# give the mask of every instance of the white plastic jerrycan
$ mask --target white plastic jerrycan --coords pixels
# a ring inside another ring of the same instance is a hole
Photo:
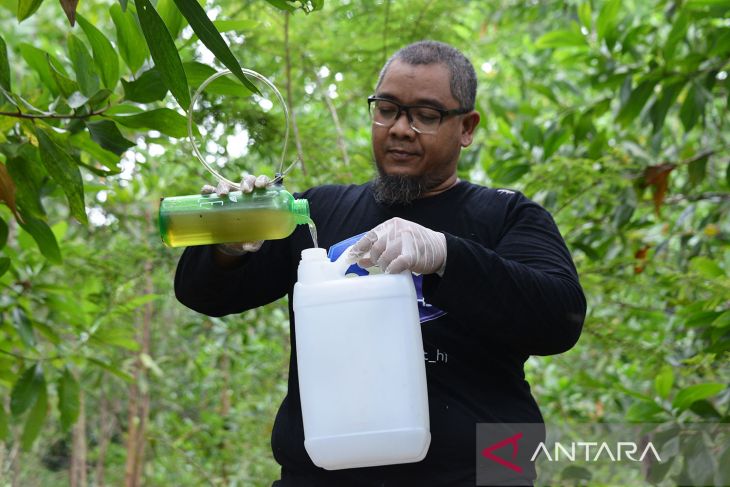
[[[345,278],[344,273],[350,262],[329,262],[324,249],[312,248],[303,250],[293,297],[293,305],[296,322],[296,346],[299,382],[306,450],[315,465],[330,470],[416,462],[425,458],[430,442],[429,416],[424,356],[415,289],[410,273],[394,275],[384,274]]]

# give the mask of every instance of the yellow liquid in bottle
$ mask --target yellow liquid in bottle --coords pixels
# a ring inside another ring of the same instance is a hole
[[[234,208],[230,210],[178,212],[174,214],[163,216],[167,231],[163,238],[166,244],[172,247],[190,246],[207,244],[241,242],[251,242],[261,240],[270,240],[284,238],[291,234],[296,225],[295,215],[287,211],[268,209],[254,209],[243,211]]]

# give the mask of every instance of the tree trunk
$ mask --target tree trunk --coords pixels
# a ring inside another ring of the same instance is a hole
[[[72,429],[72,442],[71,463],[69,471],[69,479],[70,487],[87,487],[87,464],[86,460],[87,454],[86,431],[85,426],[85,402],[83,390],[79,392],[79,413],[78,418]]]
[[[151,324],[153,313],[153,303],[147,303],[144,308],[141,326],[138,332],[138,342],[140,346],[134,366],[134,373],[135,381],[130,387],[128,414],[128,429],[127,456],[125,470],[125,487],[140,487],[142,483],[142,473],[144,461],[146,426],[150,403],[149,388],[142,382],[146,382],[147,378],[145,366],[142,360],[142,356],[150,357],[150,348]],[[145,294],[153,293],[152,271],[153,267],[152,260],[147,260],[144,265],[145,281]],[[148,226],[152,224],[151,215],[147,211],[145,215]]]
[[[105,485],[104,479],[105,475],[105,459],[109,444],[116,425],[116,412],[117,408],[110,401],[102,388],[100,402],[100,411],[98,431],[99,431],[98,456],[95,471],[95,486],[102,487]]]

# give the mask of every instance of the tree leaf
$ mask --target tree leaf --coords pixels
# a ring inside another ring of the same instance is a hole
[[[7,243],[7,241],[9,234],[9,228],[7,224],[4,219],[0,216],[0,249],[4,248]]]
[[[26,369],[13,386],[11,393],[10,408],[13,416],[18,416],[34,405],[41,390],[44,386],[45,381],[40,363],[36,363]]]
[[[242,85],[226,76],[222,76],[211,83],[206,87],[205,92],[212,94],[228,96],[237,96],[242,97],[249,96],[253,93],[247,89]],[[187,62],[183,64],[188,79],[191,86],[196,89],[208,78],[217,71],[211,67],[197,62]]]
[[[671,107],[675,103],[678,96],[686,82],[684,79],[676,82],[670,83],[662,86],[662,90],[660,95],[656,99],[652,105],[649,114],[651,120],[653,125],[653,133],[658,133],[663,126],[668,112]]]
[[[650,166],[645,169],[643,175],[643,186],[653,186],[653,197],[655,210],[658,214],[664,200],[669,186],[669,175],[676,167],[676,165],[671,163],[665,163],[663,164]]]
[[[29,44],[25,43],[21,43],[19,47],[22,56],[31,68],[38,73],[41,81],[50,91],[53,96],[58,95],[59,91],[56,83],[51,72],[50,66],[47,60],[48,53]]]
[[[225,66],[251,91],[260,94],[255,85],[245,77],[237,60],[222,37],[197,0],[174,0],[178,8],[203,44],[212,52],[221,63]]]
[[[11,210],[17,220],[21,220],[16,204],[16,187],[14,182],[9,173],[5,164],[0,164],[0,201],[6,204]]]
[[[113,91],[119,78],[119,65],[117,52],[104,34],[82,16],[78,14],[77,18],[79,24],[84,31],[91,46],[94,60],[98,70],[101,74],[102,84],[108,89]]]
[[[638,116],[653,92],[658,80],[652,77],[642,81],[631,93],[628,99],[619,110],[615,121],[625,127]]]
[[[11,262],[9,258],[7,257],[0,257],[0,277],[2,277],[10,268]]]
[[[5,408],[4,403],[0,407],[0,442],[4,442],[8,440],[10,432],[8,422],[8,415]]]
[[[120,124],[132,128],[145,128],[158,131],[166,135],[179,138],[187,136],[187,118],[172,110],[167,108],[159,108],[137,114],[127,115],[118,115],[109,117]]]
[[[90,134],[92,140],[96,142],[101,147],[117,155],[121,155],[127,150],[136,144],[123,136],[114,122],[110,120],[98,120],[96,121],[89,121],[85,122]]]
[[[52,76],[62,96],[67,99],[71,97],[73,93],[80,91],[80,87],[78,83],[67,76],[62,66],[49,55],[47,53],[46,57],[50,70]]]
[[[0,87],[1,87],[11,92],[11,80],[10,73],[9,62],[6,43],[2,36],[0,36]]]
[[[80,388],[78,383],[67,367],[59,380],[58,391],[58,404],[61,420],[61,427],[66,432],[77,420],[79,414],[80,396]]]
[[[599,39],[605,39],[610,31],[614,29],[617,24],[617,18],[621,8],[621,0],[609,0],[604,3],[599,13],[596,23],[596,32]]]
[[[676,395],[672,403],[672,407],[682,411],[688,408],[696,401],[708,398],[717,394],[725,389],[727,385],[720,383],[707,383],[705,384],[699,384],[690,386],[683,389]]]
[[[535,42],[535,47],[539,49],[580,46],[587,47],[587,43],[585,37],[582,33],[571,30],[559,30],[546,33]]]
[[[691,187],[693,187],[701,183],[705,179],[707,165],[710,155],[709,153],[701,157],[691,161],[688,165],[688,176],[689,174],[688,182]]]
[[[158,70],[155,67],[143,72],[137,79],[130,82],[123,79],[121,80],[124,90],[126,100],[142,103],[150,103],[164,99],[168,90],[164,83]]]
[[[674,374],[672,369],[669,365],[664,365],[659,373],[655,378],[654,385],[655,390],[658,396],[664,399],[668,398],[672,388],[674,381]]]
[[[43,180],[47,175],[38,157],[37,150],[28,144],[29,148],[20,153],[18,157],[10,158],[7,163],[7,169],[16,185],[16,202],[22,210],[24,215],[29,215],[38,218],[45,219],[45,211],[41,203],[40,194]],[[28,154],[31,150],[35,152],[34,154]]]
[[[43,0],[18,0],[17,13],[16,13],[18,22],[21,22],[29,17],[38,10]]]
[[[60,249],[55,236],[45,221],[33,217],[29,215],[23,214],[23,221],[18,224],[34,239],[42,255],[50,262],[54,264],[62,264],[62,259]]]
[[[190,104],[190,97],[187,79],[178,53],[172,38],[164,23],[157,12],[148,0],[135,0],[143,32],[152,57],[165,85],[173,95],[183,109],[187,111]]]
[[[28,318],[23,308],[17,306],[13,308],[12,315],[12,319],[13,325],[21,340],[26,347],[30,349],[35,348],[36,342],[32,324]]]
[[[158,0],[155,6],[160,16],[168,30],[173,40],[178,38],[186,24],[186,21],[182,14],[174,3],[174,0]]]
[[[725,275],[723,270],[715,260],[705,256],[696,256],[690,262],[690,269],[696,272],[706,279],[713,279],[721,277]]]
[[[149,54],[149,50],[147,46],[135,13],[130,8],[123,12],[119,4],[113,4],[110,8],[110,12],[115,26],[117,43],[119,47],[122,58],[133,73],[136,73],[140,68]]]
[[[680,118],[686,132],[690,131],[704,113],[705,109],[705,99],[703,90],[696,83],[692,83],[687,93],[681,108],[680,111]]]
[[[651,422],[659,413],[663,412],[662,408],[653,401],[645,400],[641,400],[633,403],[626,412],[626,419],[630,422]]]
[[[296,7],[285,0],[266,0],[268,3],[281,10],[287,11],[290,12],[294,12],[296,11]]]
[[[38,127],[35,132],[39,145],[41,160],[51,178],[60,185],[67,197],[71,214],[81,223],[88,224],[85,208],[83,184],[78,167],[73,159],[66,151],[53,140],[55,136],[47,129]]]
[[[45,380],[43,381],[36,400],[26,420],[23,432],[21,436],[21,445],[24,451],[29,451],[41,430],[47,414],[48,404],[47,394]]]
[[[72,63],[81,92],[89,98],[99,91],[99,78],[95,68],[93,59],[82,40],[77,37],[73,33],[69,33],[67,42],[68,44],[69,56]]]
[[[104,362],[100,360],[93,358],[86,358],[89,362],[114,375],[120,378],[126,382],[130,383],[134,382],[134,378],[129,374],[110,364]]]
[[[75,22],[77,5],[79,0],[60,0],[61,6],[69,21],[71,26],[74,26]]]
[[[584,27],[590,31],[592,27],[592,16],[591,5],[589,1],[583,1],[578,7],[578,17]]]
[[[677,45],[681,41],[685,38],[689,25],[689,20],[687,15],[682,10],[680,13],[676,15],[673,21],[672,27],[668,35],[663,48],[663,55],[665,60],[669,61],[673,59]]]

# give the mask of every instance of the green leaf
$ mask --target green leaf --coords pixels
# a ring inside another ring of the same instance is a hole
[[[90,43],[97,68],[101,75],[102,82],[105,87],[113,91],[119,78],[119,65],[117,52],[104,34],[82,16],[78,14],[77,19],[79,24],[84,31]]]
[[[112,152],[104,149],[92,140],[88,131],[81,131],[68,138],[71,144],[85,152],[90,157],[92,161],[106,167],[106,169],[88,165],[82,161],[76,161],[81,165],[98,175],[105,177],[112,175],[119,174],[122,170],[117,166],[121,158]]]
[[[218,95],[244,97],[249,96],[253,93],[247,89],[242,85],[226,76],[222,76],[211,83],[206,87],[205,92]],[[211,67],[197,62],[187,62],[183,64],[186,74],[191,86],[196,89],[207,79],[217,71]]]
[[[677,15],[675,17],[671,29],[663,48],[663,55],[665,60],[669,61],[673,59],[678,43],[685,38],[689,25],[689,20],[687,15],[682,11]]]
[[[112,91],[105,88],[102,88],[89,98],[88,103],[91,108],[95,108],[106,102],[112,93]]]
[[[2,277],[10,268],[11,262],[9,258],[7,257],[0,257],[0,277]]]
[[[589,1],[585,1],[578,6],[578,17],[584,27],[590,31],[592,27],[592,16],[591,5]]]
[[[17,157],[9,159],[6,165],[9,173],[16,186],[16,202],[23,211],[24,215],[27,214],[37,218],[45,219],[45,212],[40,199],[43,180],[47,175],[38,157],[37,150],[28,144],[27,148]]]
[[[17,18],[18,22],[21,22],[29,17],[38,10],[43,0],[18,0],[17,14]]]
[[[69,56],[73,66],[78,84],[82,93],[88,97],[91,97],[99,91],[99,78],[95,68],[93,59],[82,40],[77,37],[73,33],[69,33],[67,42],[68,44]]]
[[[10,431],[9,429],[8,420],[9,419],[3,403],[0,407],[0,442],[4,442],[8,440]]]
[[[13,416],[18,416],[34,405],[40,392],[44,387],[45,381],[40,363],[36,363],[35,365],[28,367],[18,379],[12,388],[10,404],[11,412]]]
[[[28,318],[23,308],[16,306],[12,312],[12,319],[13,325],[21,340],[26,347],[31,349],[35,347],[36,343],[35,337],[32,324]]]
[[[604,39],[610,31],[614,29],[617,24],[617,18],[621,8],[621,0],[608,0],[603,6],[600,11],[596,23],[596,32],[599,39]]]
[[[150,103],[164,99],[167,92],[167,88],[163,82],[159,71],[153,67],[140,75],[137,79],[130,82],[123,79],[121,80],[124,90],[124,98],[127,100],[142,103]]]
[[[688,173],[689,177],[688,182],[691,187],[696,186],[704,180],[706,173],[706,169],[708,161],[710,154],[703,155],[704,156],[692,161],[688,165]]]
[[[695,83],[692,83],[690,87],[680,110],[680,118],[684,127],[687,132],[691,130],[705,111],[705,102],[706,102],[703,89]]]
[[[654,385],[655,390],[658,396],[664,399],[667,399],[671,391],[674,381],[674,374],[672,369],[669,365],[664,365],[659,373],[655,378]]]
[[[133,351],[139,350],[139,344],[135,339],[133,331],[119,326],[113,326],[111,325],[100,329],[90,337],[94,340],[106,344],[121,347]]]
[[[688,0],[684,6],[687,11],[705,14],[709,16],[714,16],[718,17],[725,16],[730,9],[730,0]]]
[[[1,87],[11,92],[11,83],[9,63],[7,48],[6,44],[2,36],[0,36],[0,87]]]
[[[712,326],[716,328],[730,328],[730,310],[726,310],[716,318],[712,321]]]
[[[67,99],[71,97],[73,93],[80,91],[80,87],[78,83],[67,76],[62,66],[49,55],[46,55],[47,61],[48,62],[51,74],[62,96]]]
[[[535,43],[535,47],[539,49],[555,48],[577,46],[585,47],[587,44],[585,37],[582,33],[571,30],[559,30],[543,34]]]
[[[66,367],[59,381],[58,390],[58,404],[61,420],[61,427],[66,432],[76,421],[79,415],[80,395],[80,390],[79,385],[75,378]]]
[[[190,97],[187,79],[180,58],[173,40],[163,21],[148,0],[135,0],[143,32],[153,60],[162,77],[163,82],[173,95],[183,109],[187,111],[190,104]]]
[[[662,90],[660,94],[652,105],[649,114],[651,120],[653,125],[653,133],[658,133],[663,126],[668,112],[671,107],[675,103],[678,96],[687,81],[681,80],[676,82],[670,83],[662,86]]]
[[[110,12],[115,26],[117,43],[119,47],[122,58],[133,73],[136,73],[140,68],[149,54],[149,50],[147,46],[135,13],[130,8],[123,12],[119,4],[113,4],[110,8]]]
[[[653,92],[658,80],[650,78],[642,81],[631,93],[627,101],[620,109],[615,121],[625,127],[637,117]]]
[[[0,216],[0,249],[4,248],[7,242],[8,237],[9,233],[9,229],[7,224],[4,219]]]
[[[84,224],[89,224],[85,212],[83,182],[77,165],[71,156],[53,140],[55,136],[49,131],[52,129],[36,128],[36,134],[39,144],[41,159],[48,173],[61,187],[66,195],[69,204],[70,212],[78,221]]]
[[[51,72],[51,69],[47,60],[49,54],[29,44],[21,43],[19,47],[22,56],[31,68],[39,74],[41,82],[50,90],[51,94],[55,96],[59,93],[57,85]]]
[[[683,411],[690,407],[695,401],[701,400],[715,395],[726,389],[726,384],[716,383],[707,383],[705,384],[698,384],[682,389],[675,397],[672,403],[673,408]]]
[[[112,119],[121,125],[132,128],[145,128],[158,131],[171,137],[181,138],[187,136],[187,118],[168,108],[159,108],[137,114],[111,116]]]
[[[236,57],[233,55],[225,41],[212,22],[207,16],[205,11],[201,5],[195,0],[174,0],[176,5],[200,40],[216,57],[219,61],[231,71],[249,90],[260,94],[256,86],[247,79],[243,73]]]
[[[42,383],[37,399],[26,420],[23,432],[21,436],[21,443],[22,449],[26,452],[30,450],[34,442],[38,436],[45,420],[48,408],[48,403],[45,379]]]
[[[98,120],[96,121],[89,121],[85,122],[90,134],[92,140],[96,142],[101,147],[115,154],[120,155],[136,144],[123,136],[114,122],[110,120]]]
[[[174,0],[159,0],[156,4],[156,8],[159,14],[173,39],[177,39],[185,26],[186,22],[180,11],[174,3]]]
[[[35,241],[42,255],[49,261],[54,264],[62,264],[62,259],[60,249],[55,236],[48,225],[42,220],[23,213],[23,221],[18,223]]]
[[[663,412],[662,408],[653,401],[636,401],[628,408],[626,415],[626,419],[631,422],[651,422],[657,414]]]
[[[118,368],[111,365],[100,360],[93,358],[86,358],[89,362],[114,375],[120,378],[126,382],[130,383],[134,382],[134,377]]]
[[[285,0],[266,0],[268,3],[272,5],[281,10],[287,11],[290,12],[294,12],[296,11],[296,7]]]
[[[725,274],[723,270],[716,261],[704,256],[700,256],[693,258],[690,262],[690,268],[701,275],[703,277],[709,279],[713,279],[724,276]]]

